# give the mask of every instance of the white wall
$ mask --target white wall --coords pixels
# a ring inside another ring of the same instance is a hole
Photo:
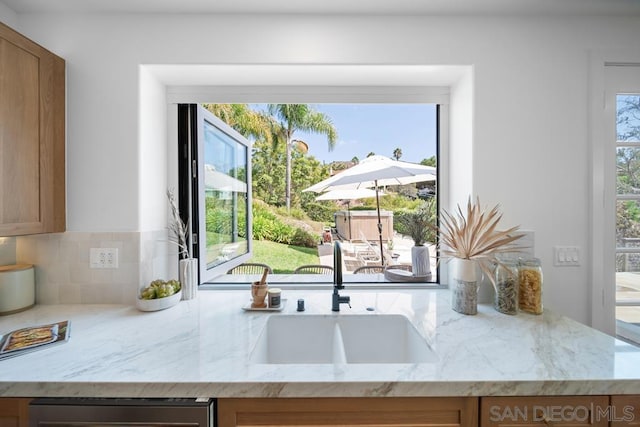
[[[4,24],[9,26],[18,31],[20,30],[19,25],[18,16],[13,10],[8,7],[0,0],[0,22],[4,23]]]
[[[164,229],[167,223],[167,211],[168,201],[166,196],[167,182],[167,121],[166,88],[144,67],[140,67],[139,108],[139,136],[138,140],[140,161],[138,171],[139,175],[137,192],[139,223],[139,228],[143,231],[148,231],[156,229]],[[158,191],[162,189],[166,191]]]
[[[450,133],[449,156],[450,162],[456,165],[448,170],[449,198],[446,206],[451,213],[457,204],[463,205],[474,190],[473,137],[473,74],[470,69],[452,88],[451,93]]]
[[[545,266],[545,305],[588,324],[590,316],[590,287],[587,260],[578,268],[553,268],[551,255],[553,245],[575,245],[586,248],[589,241],[589,149],[587,141],[588,121],[588,54],[590,49],[631,48],[640,38],[640,18],[513,18],[393,17],[219,16],[123,15],[96,16],[20,15],[21,31],[65,58],[68,66],[68,226],[75,231],[127,231],[158,228],[162,219],[141,208],[142,191],[155,191],[151,200],[158,201],[166,183],[147,183],[148,160],[140,155],[151,147],[139,137],[139,64],[269,63],[396,64],[448,64],[473,66],[473,162],[471,172],[474,192],[487,204],[501,203],[507,225],[517,224],[536,231],[536,251]],[[164,141],[157,141],[159,150],[165,150]]]

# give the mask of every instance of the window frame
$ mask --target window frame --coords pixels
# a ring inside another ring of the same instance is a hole
[[[197,120],[198,126],[198,142],[197,165],[198,171],[197,175],[198,221],[200,282],[205,283],[210,279],[226,272],[230,269],[250,259],[253,254],[253,239],[247,236],[247,252],[221,264],[208,268],[206,261],[206,253],[207,249],[206,240],[207,231],[205,218],[206,212],[206,202],[204,163],[204,122],[207,122],[236,142],[244,147],[246,151],[247,184],[246,205],[246,224],[247,230],[252,230],[252,195],[251,152],[252,147],[251,142],[224,122],[206,110],[199,104]],[[206,262],[201,262],[204,258]]]
[[[179,104],[178,108],[181,113],[179,120],[181,132],[178,142],[179,150],[183,154],[179,160],[180,205],[185,208],[182,212],[187,213],[183,219],[185,223],[190,225],[192,248],[194,254],[198,254],[199,274],[199,284],[205,283],[211,279],[225,273],[230,269],[246,261],[252,257],[253,247],[253,238],[247,238],[247,252],[222,263],[209,268],[206,260],[207,248],[205,176],[204,168],[205,164],[205,137],[204,133],[205,123],[209,124],[238,144],[244,147],[246,151],[247,186],[246,203],[246,224],[247,230],[252,230],[252,199],[251,154],[252,144],[243,136],[217,117],[198,104]]]
[[[442,167],[449,169],[449,133],[450,87],[446,86],[311,86],[300,87],[296,86],[265,86],[253,87],[219,86],[198,87],[186,86],[172,86],[167,88],[167,98],[170,104],[235,103],[259,104],[268,103],[343,103],[364,104],[368,103],[391,104],[436,104],[438,138],[437,143],[438,169],[437,167],[438,206],[448,206],[449,196],[448,173],[441,173]],[[438,268],[438,283],[388,283],[384,282],[358,283],[350,283],[349,286],[383,288],[388,287],[396,289],[405,288],[445,287],[448,282],[448,268]],[[201,288],[220,289],[234,289],[246,287],[246,283],[206,283],[201,275]],[[281,283],[277,285],[287,288],[296,287],[293,283]],[[225,271],[233,267],[232,263],[223,263]],[[331,283],[319,284],[322,289]],[[220,267],[219,274],[224,270]],[[304,288],[310,288],[307,283]]]

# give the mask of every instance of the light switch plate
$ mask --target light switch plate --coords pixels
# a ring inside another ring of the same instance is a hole
[[[554,266],[580,266],[580,246],[554,246]]]

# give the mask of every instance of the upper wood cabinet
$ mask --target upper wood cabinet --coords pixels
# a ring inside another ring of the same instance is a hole
[[[10,236],[64,231],[66,223],[65,208],[65,66],[64,60],[6,26],[0,22],[0,236]]]

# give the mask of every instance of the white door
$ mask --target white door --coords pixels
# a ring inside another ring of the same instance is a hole
[[[613,297],[614,307],[610,308],[615,316],[616,334],[624,338],[640,343],[640,65],[627,65],[607,65],[605,72],[605,112],[606,116],[605,133],[607,152],[605,170],[607,174],[605,191],[612,196],[605,198],[611,220],[610,242],[615,241],[615,259],[611,256],[607,265],[611,275],[615,275]]]

